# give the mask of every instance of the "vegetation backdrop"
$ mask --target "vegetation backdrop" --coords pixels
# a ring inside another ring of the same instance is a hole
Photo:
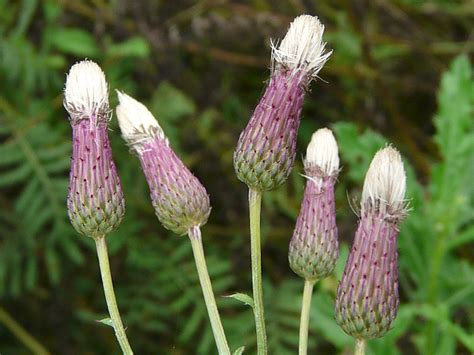
[[[234,176],[232,156],[240,131],[244,128],[269,76],[270,38],[282,38],[292,18],[302,13],[317,14],[326,26],[325,39],[334,53],[307,95],[299,137],[299,156],[303,155],[313,130],[327,125],[333,129],[338,140],[343,168],[337,186],[337,210],[342,250],[336,274],[317,285],[311,309],[310,353],[350,354],[354,341],[336,326],[333,310],[335,292],[353,235],[357,218],[348,203],[360,195],[364,175],[374,151],[391,141],[402,153],[408,170],[408,196],[412,210],[399,235],[401,308],[393,329],[382,339],[369,341],[369,354],[471,354],[474,350],[474,139],[472,59],[474,7],[472,1],[422,0],[335,1],[295,0],[206,1],[110,0],[0,0],[0,251],[0,354],[29,354],[36,341],[53,354],[111,354],[119,351],[111,328],[95,321],[107,316],[93,241],[77,235],[68,221],[65,204],[72,132],[62,103],[65,74],[73,63],[86,57],[100,63],[110,83],[112,107],[118,104],[114,89],[120,89],[146,103],[162,125],[176,151],[207,188],[213,208],[209,222],[203,229],[204,246],[213,284],[232,349],[245,344],[249,355],[256,350],[252,309],[226,296],[236,292],[250,293],[250,261],[246,187]],[[215,354],[215,348],[188,241],[164,230],[155,217],[139,162],[124,145],[114,116],[109,133],[126,197],[127,211],[121,227],[109,237],[112,271],[119,303],[131,342],[137,354]],[[299,159],[287,184],[265,196],[263,207],[263,264],[267,325],[271,355],[295,354],[297,348],[300,305],[303,283],[288,267],[287,251],[303,192],[302,164]]]

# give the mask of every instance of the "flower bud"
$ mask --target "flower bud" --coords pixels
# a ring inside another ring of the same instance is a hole
[[[241,134],[234,155],[234,165],[238,178],[251,188],[262,191],[271,190],[279,186],[285,182],[289,175],[295,159],[297,134],[300,122],[300,117],[306,90],[329,57],[332,52],[324,52],[325,44],[322,40],[324,27],[315,16],[303,15],[298,17],[292,22],[286,35],[278,48],[272,46],[272,53],[273,61],[270,81],[247,126]]]
[[[209,197],[204,187],[177,156],[171,148],[167,139],[157,121],[144,105],[124,93],[118,92],[119,102],[117,109],[117,115],[122,135],[129,146],[137,153],[149,187],[151,199],[157,216],[164,227],[180,235],[187,233],[193,227],[198,227],[206,223],[211,210]]]
[[[64,106],[69,113],[73,134],[73,148],[67,202],[69,218],[76,231],[88,237],[97,238],[104,236],[116,229],[122,220],[125,210],[125,204],[120,182],[112,157],[112,153],[107,131],[107,124],[110,119],[110,113],[108,99],[108,88],[104,73],[96,63],[85,60],[72,66],[66,80]]]
[[[406,176],[399,152],[390,146],[378,151],[374,157],[365,178],[361,206],[361,215],[351,251],[341,280],[337,292],[335,308],[337,322],[346,333],[358,339],[369,339],[383,336],[390,328],[392,323],[396,316],[399,304],[397,258],[397,238],[401,219],[406,215],[405,202]]]
[[[307,154],[304,163],[307,181],[302,204],[289,249],[289,263],[293,271],[301,277],[308,281],[315,282],[326,277],[333,272],[339,253],[337,233],[334,188],[339,170],[339,162],[337,142],[329,129],[324,128],[315,132],[307,149]]]

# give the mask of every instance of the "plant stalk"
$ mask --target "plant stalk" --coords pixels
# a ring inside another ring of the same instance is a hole
[[[365,355],[366,341],[365,339],[356,339],[356,343],[354,355]]]
[[[311,303],[312,295],[313,291],[314,283],[305,279],[304,287],[302,303],[301,316],[300,322],[299,343],[299,355],[307,355],[308,339],[309,322]]]
[[[1,323],[14,334],[16,338],[22,342],[33,354],[42,355],[50,355],[51,353],[21,325],[7,313],[7,311],[0,306],[0,323]]]
[[[105,236],[103,236],[95,239],[98,257],[104,292],[109,313],[115,331],[116,337],[122,350],[123,354],[132,355],[133,352],[128,341],[118,308],[114,291],[110,268]]]
[[[261,251],[260,228],[260,217],[262,193],[260,191],[249,189],[249,203],[250,223],[251,245],[251,262],[254,311],[255,322],[256,326],[257,346],[257,355],[263,355],[267,354],[267,342],[265,325],[263,297],[261,262]]]
[[[217,307],[205,259],[200,228],[198,227],[193,227],[188,232],[191,243],[195,261],[198,274],[210,321],[219,355],[231,355],[230,351]]]

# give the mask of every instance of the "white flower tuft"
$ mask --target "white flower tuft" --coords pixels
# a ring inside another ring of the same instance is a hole
[[[278,47],[272,43],[272,56],[276,69],[280,68],[286,68],[292,70],[302,70],[306,72],[309,77],[316,77],[318,73],[329,58],[333,51],[325,52],[326,43],[322,41],[324,26],[316,16],[304,15],[294,18],[286,35]]]
[[[108,97],[108,87],[104,73],[98,64],[89,60],[84,60],[73,65],[70,70],[67,76],[64,93],[64,106],[70,115],[72,121],[77,121],[86,118],[90,118],[94,117],[106,120],[110,119],[110,113]]]
[[[139,152],[141,151],[143,144],[157,137],[163,139],[167,142],[164,132],[155,118],[145,105],[126,94],[117,90],[119,104],[116,109],[117,117],[122,134],[122,136],[127,143],[128,144]]]
[[[332,176],[338,173],[339,169],[339,160],[337,143],[331,130],[327,128],[322,128],[313,133],[311,140],[307,148],[306,157],[304,162],[307,167],[317,166],[326,176]]]
[[[376,153],[370,165],[365,178],[362,195],[362,214],[366,208],[372,209],[373,207],[383,213],[387,213],[401,218],[405,213],[406,201],[405,202],[406,180],[406,175],[401,157],[398,151],[391,146],[387,146]]]

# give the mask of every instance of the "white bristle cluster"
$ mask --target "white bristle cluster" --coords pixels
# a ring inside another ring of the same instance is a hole
[[[378,208],[381,212],[395,215],[403,215],[405,211],[405,207],[406,175],[401,157],[398,151],[391,146],[387,146],[376,153],[370,165],[365,178],[362,195],[362,212],[367,208]]]
[[[68,73],[64,93],[64,106],[70,115],[71,119],[74,121],[95,116],[97,118],[109,119],[110,115],[108,96],[108,87],[104,73],[98,64],[89,60],[84,60],[73,65]]]
[[[122,134],[122,136],[128,144],[139,152],[142,148],[143,143],[145,143],[156,137],[163,139],[167,142],[164,132],[155,118],[145,105],[126,94],[117,90],[119,104],[116,109],[117,117]]]
[[[322,128],[313,133],[311,140],[308,146],[305,161],[305,166],[312,167],[317,166],[326,176],[332,176],[338,173],[339,169],[339,159],[337,142],[331,130],[327,128]]]
[[[333,51],[325,52],[326,43],[322,41],[324,26],[316,16],[302,15],[295,18],[291,24],[289,30],[277,49],[272,43],[272,56],[277,70],[280,67],[292,70],[304,70],[311,77],[316,77],[318,73],[329,58]]]

